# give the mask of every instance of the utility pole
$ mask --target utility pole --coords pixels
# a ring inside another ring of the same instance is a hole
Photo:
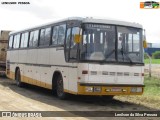
[[[149,77],[151,77],[151,70],[152,60],[151,56],[147,53],[147,55],[149,59]]]

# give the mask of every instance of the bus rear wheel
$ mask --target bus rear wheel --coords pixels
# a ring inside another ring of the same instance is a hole
[[[67,93],[64,92],[63,81],[63,79],[61,75],[59,75],[57,79],[57,86],[56,91],[58,98],[62,99],[66,99],[67,97]]]
[[[16,79],[16,85],[19,87],[23,87],[23,83],[21,81],[20,69],[19,68],[16,72],[16,76],[15,81]]]

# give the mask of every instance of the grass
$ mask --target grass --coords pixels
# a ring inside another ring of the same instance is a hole
[[[147,76],[145,76],[144,85],[145,83],[144,94],[145,95],[156,96],[160,96],[160,78],[152,77],[151,78]]]
[[[119,100],[126,101],[133,103],[140,104],[148,107],[154,109],[159,110],[160,108],[160,78],[152,77],[151,78],[147,76],[145,76],[145,78],[144,82],[145,86],[143,95],[135,95],[131,96],[133,95],[123,96],[116,96],[115,98]]]
[[[160,59],[152,59],[152,64],[160,64]],[[149,59],[144,59],[145,64],[149,64]]]

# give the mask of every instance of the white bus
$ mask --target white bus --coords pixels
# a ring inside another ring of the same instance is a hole
[[[69,18],[63,20],[27,29],[10,33],[7,55],[7,68],[6,72],[8,77],[14,80],[16,80],[17,86],[22,86],[26,83],[49,89],[55,91],[60,99],[64,99],[68,93],[78,95],[91,95],[104,96],[127,95],[140,95],[143,93],[144,83],[144,69],[143,54],[142,27],[140,24],[121,21],[104,19],[82,18]]]

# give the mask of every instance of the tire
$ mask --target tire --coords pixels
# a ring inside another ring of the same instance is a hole
[[[16,83],[16,85],[19,87],[23,87],[23,85],[24,85],[21,81],[20,69],[18,69],[16,73],[16,79],[15,77]]]
[[[58,98],[63,100],[67,98],[67,93],[64,92],[63,81],[63,79],[61,75],[59,75],[57,79],[57,85],[56,83],[57,87],[56,85],[56,91]]]

